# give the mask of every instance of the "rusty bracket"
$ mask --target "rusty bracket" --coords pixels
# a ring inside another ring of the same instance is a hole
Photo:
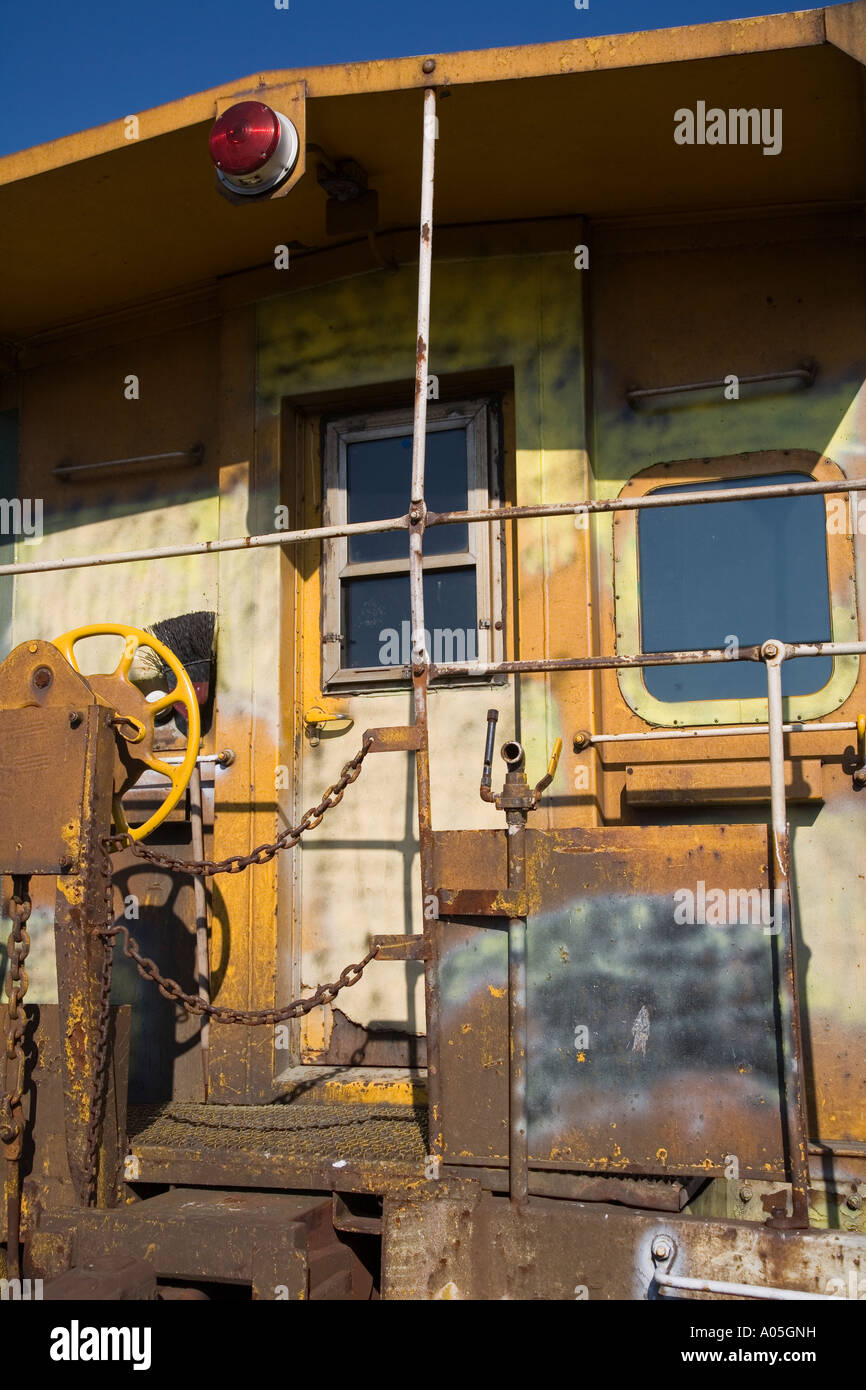
[[[372,938],[372,945],[378,949],[377,961],[395,961],[426,960],[430,958],[429,942],[425,936],[417,934],[415,935],[377,935]]]
[[[396,726],[368,729],[363,733],[363,742],[372,741],[372,746],[369,751],[373,753],[395,751],[418,751],[422,745],[422,731],[419,725],[410,725],[406,726]]]
[[[530,913],[526,892],[512,892],[500,890],[466,889],[437,889],[439,916],[491,916],[511,919],[525,917]]]

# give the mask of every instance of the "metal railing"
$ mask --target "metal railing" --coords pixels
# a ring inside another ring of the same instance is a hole
[[[436,513],[427,510],[422,498],[401,516],[372,521],[284,530],[223,539],[26,562],[11,562],[0,566],[0,576],[89,568],[156,559],[194,556],[301,543],[350,536],[409,530],[420,523],[423,511],[423,528],[467,522],[487,522],[590,515],[767,498],[866,492],[866,479],[836,479],[793,484],[763,485],[600,500],[587,498],[568,502],[527,504]],[[426,417],[426,394],[422,401]]]

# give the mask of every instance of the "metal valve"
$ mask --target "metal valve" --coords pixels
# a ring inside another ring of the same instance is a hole
[[[516,810],[529,811],[536,808],[541,794],[551,783],[556,771],[562,747],[562,738],[557,738],[550,757],[546,773],[534,787],[530,787],[525,772],[525,754],[522,745],[516,741],[508,741],[502,746],[501,755],[506,764],[507,770],[502,791],[497,797],[492,790],[492,764],[496,726],[499,716],[499,710],[490,709],[487,716],[487,729],[483,769],[480,788],[481,800],[494,804],[500,810]]]

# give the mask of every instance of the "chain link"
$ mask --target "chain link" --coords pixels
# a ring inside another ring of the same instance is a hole
[[[123,936],[123,953],[135,963],[141,976],[155,984],[165,998],[179,1003],[191,1014],[203,1015],[220,1023],[253,1026],[279,1023],[308,1014],[314,1008],[331,1002],[342,989],[355,985],[361,978],[367,966],[378,954],[379,946],[373,947],[359,963],[346,966],[336,982],[318,986],[313,995],[296,999],[279,1008],[246,1011],[208,1003],[199,996],[186,993],[176,981],[162,975],[154,962],[141,954],[138,944],[123,924],[112,928],[111,937]]]
[[[279,1023],[305,1015],[317,1007],[331,1002],[342,989],[351,987],[359,981],[369,963],[377,956],[379,948],[374,946],[360,962],[346,967],[335,982],[318,986],[312,995],[298,998],[277,1009],[243,1010],[210,1004],[199,996],[186,993],[176,981],[162,975],[154,961],[142,955],[138,944],[123,924],[113,925],[109,854],[128,847],[136,856],[165,868],[186,874],[214,875],[221,873],[237,873],[250,866],[269,862],[279,851],[297,846],[304,833],[317,827],[328,810],[340,803],[346,790],[360,775],[363,762],[373,745],[373,740],[368,738],[355,756],[345,764],[337,781],[327,789],[317,806],[308,810],[297,826],[285,829],[273,843],[261,845],[246,855],[234,855],[220,861],[194,861],[182,860],[141,846],[126,835],[103,837],[101,843],[104,854],[103,872],[107,874],[107,925],[103,933],[109,953],[117,936],[123,937],[123,953],[135,963],[142,978],[154,983],[165,998],[181,1004],[190,1014],[202,1015],[221,1023],[256,1026]]]
[[[128,833],[103,838],[102,845],[111,854],[127,848],[136,856],[149,862],[180,873],[207,876],[238,873],[253,865],[263,865],[271,861],[279,851],[296,847],[304,833],[317,827],[328,810],[340,803],[347,787],[357,780],[364,760],[373,746],[373,740],[368,738],[355,756],[345,764],[337,781],[327,789],[318,805],[308,810],[297,826],[283,830],[274,842],[260,845],[246,855],[233,855],[218,861],[208,860],[192,861],[175,858],[162,852],[150,849],[132,840]]]
[[[20,1278],[21,1190],[21,1159],[24,1133],[23,1102],[27,1056],[25,1051],[26,1015],[23,1002],[28,988],[28,976],[23,964],[30,952],[30,939],[26,925],[31,913],[28,875],[14,875],[10,909],[13,925],[7,944],[8,968],[5,983],[7,998],[7,1029],[5,1051],[5,1091],[0,1096],[0,1145],[7,1162],[7,1205],[6,1274],[9,1279]]]
[[[0,1098],[0,1140],[7,1158],[17,1158],[20,1153],[23,1133],[22,1103],[24,1091],[26,1056],[24,1045],[26,1017],[23,1005],[29,982],[24,963],[29,954],[31,942],[26,925],[31,913],[31,901],[29,891],[29,875],[16,875],[13,879],[13,892],[10,904],[13,926],[7,942],[8,966],[5,982],[7,998],[7,1030],[5,1048],[6,1091]]]

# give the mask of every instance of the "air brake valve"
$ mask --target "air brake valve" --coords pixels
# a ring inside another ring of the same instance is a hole
[[[525,771],[525,755],[521,744],[512,740],[502,746],[501,755],[506,764],[507,770],[502,791],[497,797],[492,791],[492,761],[496,726],[499,716],[498,710],[490,709],[488,715],[484,760],[480,791],[481,799],[495,805],[499,810],[528,812],[536,809],[541,795],[551,783],[556,772],[562,747],[562,738],[557,738],[549,760],[547,772],[533,788],[529,786]]]

